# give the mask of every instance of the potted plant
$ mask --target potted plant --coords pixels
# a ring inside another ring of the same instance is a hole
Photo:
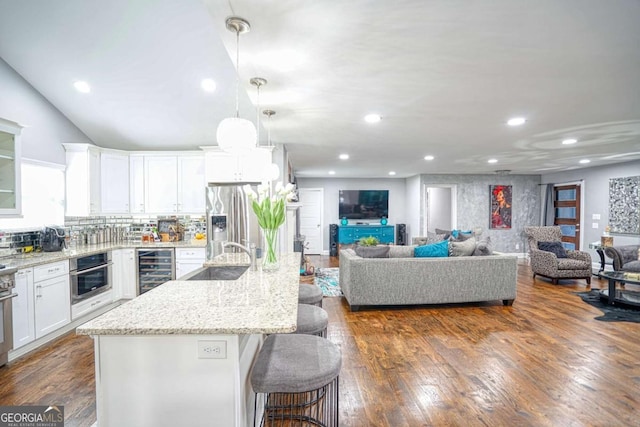
[[[376,246],[379,244],[379,240],[375,237],[371,236],[367,237],[363,237],[359,239],[358,243],[360,246],[364,246],[368,247],[372,246]]]

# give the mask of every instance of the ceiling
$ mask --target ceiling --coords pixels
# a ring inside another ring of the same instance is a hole
[[[260,109],[276,110],[270,122],[272,144],[285,144],[298,177],[327,177],[330,169],[337,177],[386,178],[391,170],[400,178],[423,173],[490,173],[504,169],[516,174],[540,174],[640,159],[640,3],[636,0],[540,0],[524,3],[511,0],[393,0],[323,0],[64,0],[0,0],[0,56],[98,146],[134,150],[179,150],[214,144],[217,123],[235,114],[236,72],[236,35],[225,28],[225,18],[235,14],[251,22],[251,31],[240,36],[240,117],[257,121],[256,88],[249,83],[250,77],[263,77],[269,82],[260,89]],[[92,93],[80,94],[71,87],[75,80],[89,81]],[[206,76],[217,82],[216,92],[205,93],[199,83]],[[525,125],[509,128],[505,121],[514,116],[526,117]],[[362,118],[369,113],[380,113],[382,121],[368,125]],[[267,144],[266,117],[262,115],[261,144]],[[566,137],[579,140],[571,146],[560,143]],[[349,160],[338,160],[340,153],[349,153]]]

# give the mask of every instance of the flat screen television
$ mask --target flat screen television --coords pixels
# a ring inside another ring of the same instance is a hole
[[[378,220],[383,217],[388,217],[388,206],[389,190],[339,190],[339,218],[370,220]]]

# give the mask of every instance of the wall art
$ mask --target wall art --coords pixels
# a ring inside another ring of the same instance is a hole
[[[490,229],[511,229],[512,225],[512,185],[490,185],[490,204],[491,208],[490,217]]]
[[[640,234],[640,176],[616,178],[609,179],[609,225],[612,233],[629,234]]]

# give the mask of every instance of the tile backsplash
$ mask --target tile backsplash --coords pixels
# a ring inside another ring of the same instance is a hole
[[[105,243],[109,241],[116,242],[116,235],[124,243],[140,242],[143,232],[157,226],[158,219],[177,219],[184,230],[183,240],[191,239],[197,232],[206,232],[206,222],[204,216],[103,216],[99,217],[66,217],[64,226],[69,245],[76,245],[87,244],[87,236],[109,229],[109,233],[101,233],[100,236],[111,236],[111,240],[104,240],[100,243]],[[0,230],[0,258],[7,257],[26,252],[41,250],[41,229],[32,229],[6,230]],[[86,240],[81,243],[81,239]]]

